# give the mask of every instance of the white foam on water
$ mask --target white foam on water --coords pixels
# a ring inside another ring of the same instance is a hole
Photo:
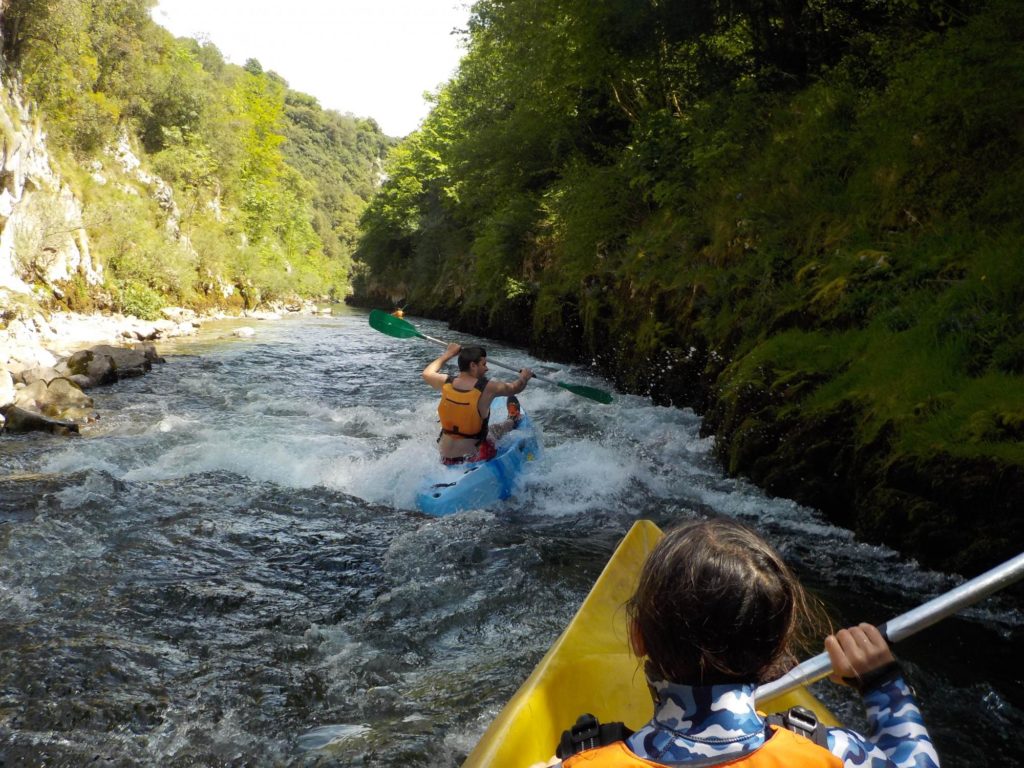
[[[699,419],[690,411],[655,407],[641,397],[623,396],[613,406],[602,406],[574,398],[566,402],[567,409],[577,419],[568,429],[582,429],[584,434],[572,435],[559,426],[565,416],[546,408],[535,417],[544,436],[545,455],[525,481],[527,491],[536,490],[532,500],[548,514],[578,513],[594,508],[632,506],[637,495],[647,498],[669,498],[686,489],[696,476],[714,476],[710,456],[711,443],[699,436]],[[544,429],[545,415],[555,423],[554,429]]]
[[[339,421],[373,433],[368,442],[375,446],[373,450],[347,453],[326,469],[322,482],[326,487],[353,495],[371,502],[407,509],[413,509],[417,489],[427,477],[440,471],[436,441],[438,432],[435,400],[422,400],[411,407],[393,410],[360,406],[338,413]]]
[[[190,419],[175,415],[168,415],[162,419],[157,423],[156,428],[159,432],[164,433],[176,432],[181,433],[182,431],[192,429],[197,422],[196,420]]]
[[[366,441],[358,438],[303,434],[232,434],[217,430],[205,430],[193,435],[193,439],[169,449],[161,454],[159,463],[136,466],[122,472],[123,479],[134,481],[153,481],[171,479],[209,472],[231,472],[256,481],[273,482],[286,487],[306,488],[322,484],[334,462],[353,451],[367,450]]]
[[[373,503],[384,504],[403,509],[414,509],[416,491],[426,478],[437,472],[440,467],[436,447],[430,442],[408,439],[381,455],[351,455],[343,457],[326,472],[323,484],[330,488],[354,495]]]
[[[260,395],[245,400],[238,409],[204,418],[187,414],[152,414],[149,423],[124,423],[105,433],[101,439],[86,439],[46,458],[46,471],[68,473],[84,470],[100,471],[127,481],[160,481],[209,472],[231,472],[256,481],[273,482],[287,487],[304,488],[320,485],[358,495],[371,501],[411,507],[414,494],[413,474],[420,478],[437,460],[431,404],[418,409],[359,405],[337,408],[314,403],[302,405]],[[394,476],[409,478],[404,484],[395,485]]]
[[[116,451],[99,451],[90,454],[86,454],[78,450],[76,446],[69,446],[66,448],[52,453],[42,462],[42,471],[49,473],[72,473],[83,470],[90,470],[107,473],[115,476],[119,475],[120,467],[117,461],[120,457],[120,453]]]
[[[556,516],[577,515],[595,507],[605,507],[612,503],[625,503],[625,497],[647,472],[641,461],[637,457],[623,454],[614,447],[597,444],[587,440],[570,440],[544,449],[540,460],[528,466],[522,478],[522,495],[534,512]]]
[[[57,473],[97,470],[127,481],[159,481],[212,472],[229,472],[251,480],[295,488],[324,487],[398,509],[414,509],[418,487],[442,471],[437,458],[437,392],[425,386],[413,370],[399,369],[385,387],[371,364],[381,365],[376,351],[359,368],[341,370],[329,389],[309,389],[302,365],[289,379],[293,357],[284,354],[281,367],[267,376],[251,365],[238,376],[231,356],[206,360],[189,375],[175,381],[179,396],[152,407],[145,400],[129,406],[130,416],[113,418],[97,430],[97,439],[85,438],[47,456],[45,469]],[[645,397],[617,394],[614,404],[602,405],[536,380],[519,397],[537,427],[543,451],[537,461],[528,464],[513,498],[496,506],[557,518],[601,511],[623,512],[661,504],[711,510],[781,531],[790,537],[813,537],[850,551],[854,542],[851,532],[828,524],[814,511],[788,500],[770,498],[747,482],[723,476],[713,456],[714,438],[700,436],[701,419],[690,410],[655,406]],[[544,371],[550,378],[611,388],[585,371],[539,363],[520,351],[494,347],[495,356]],[[345,351],[331,345],[309,364],[329,368],[331,358]],[[70,508],[95,495],[84,487],[61,499]],[[863,547],[857,554],[873,562],[888,562],[889,554]],[[908,576],[887,568],[893,580],[909,579],[917,570],[911,565]],[[495,379],[511,378],[503,371],[495,370]]]

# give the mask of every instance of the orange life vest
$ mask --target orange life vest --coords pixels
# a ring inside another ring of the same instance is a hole
[[[772,726],[773,733],[763,746],[745,755],[717,764],[714,768],[842,768],[843,761],[837,756],[806,738],[788,730]],[[635,755],[622,740],[609,745],[580,752],[562,761],[565,768],[664,768],[660,763]]]
[[[481,416],[479,410],[479,400],[488,381],[484,378],[478,379],[473,389],[467,392],[456,389],[452,384],[453,378],[449,377],[441,389],[442,395],[438,408],[438,413],[442,427],[442,433],[475,440],[479,442],[486,438],[488,429],[488,420]]]

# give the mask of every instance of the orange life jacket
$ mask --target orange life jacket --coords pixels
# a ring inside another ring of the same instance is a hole
[[[745,755],[717,764],[714,768],[842,768],[843,761],[837,756],[806,738],[788,730],[772,726],[773,733],[763,746]],[[660,763],[635,755],[622,740],[609,745],[580,752],[562,761],[564,768],[664,768]]]
[[[438,413],[442,427],[442,433],[475,440],[479,443],[487,437],[489,419],[480,416],[479,401],[488,380],[484,378],[478,379],[473,389],[467,392],[456,389],[451,376],[441,388],[442,396],[438,408]]]

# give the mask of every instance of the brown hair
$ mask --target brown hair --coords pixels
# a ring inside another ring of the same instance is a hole
[[[797,579],[776,551],[751,529],[726,517],[686,523],[668,532],[646,559],[636,591],[627,606],[634,629],[656,671],[669,681],[695,685],[706,685],[741,682],[762,683],[777,677],[794,665],[798,632],[806,627],[810,632],[820,628],[822,615],[818,603],[812,603]]]
[[[479,363],[482,358],[486,357],[486,351],[484,347],[480,346],[468,346],[462,348],[458,357],[458,366],[460,371],[468,371],[472,363]]]

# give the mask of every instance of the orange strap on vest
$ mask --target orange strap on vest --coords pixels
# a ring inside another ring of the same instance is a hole
[[[803,768],[842,768],[844,762],[837,756],[806,738],[790,731],[772,726],[773,733],[763,746],[743,756],[717,764],[715,768]],[[631,751],[625,743],[620,741],[606,746],[577,753],[563,761],[564,768],[662,768],[662,764],[638,756]]]
[[[479,400],[487,383],[487,379],[479,379],[473,389],[467,392],[456,389],[453,385],[450,378],[441,388],[442,395],[438,410],[443,433],[480,441],[486,439],[488,426],[487,421],[479,414]]]

